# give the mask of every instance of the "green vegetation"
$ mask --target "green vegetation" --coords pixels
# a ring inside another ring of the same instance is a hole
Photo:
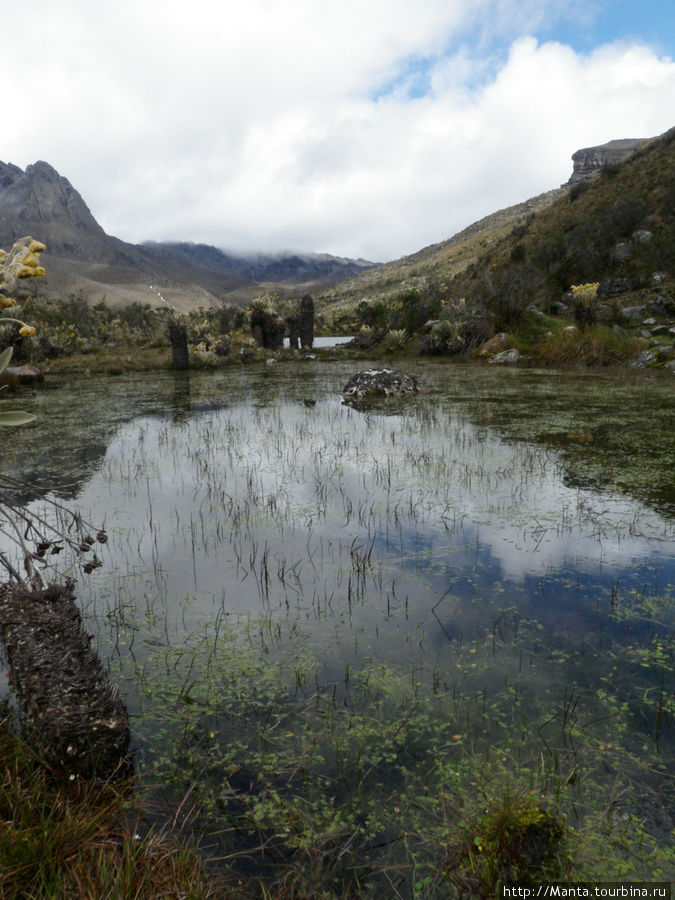
[[[618,325],[638,339],[640,322],[624,320],[621,309],[666,296],[671,326],[675,315],[675,158],[675,130],[644,146],[622,164],[606,168],[594,181],[562,189],[483,220],[450,240],[363,275],[348,284],[327,290],[321,297],[323,313],[335,328],[354,332],[364,323],[383,336],[391,329],[405,327],[408,332],[419,331],[418,342],[424,352],[464,355],[497,332],[510,332],[517,347],[544,363],[556,362],[550,346],[540,348],[526,339],[531,309],[539,314],[557,311],[568,324],[575,322],[581,329]],[[442,310],[461,300],[483,326],[461,340],[438,329],[433,337],[434,322],[444,319]],[[565,348],[559,361],[589,364],[624,362],[636,355],[636,342],[618,341],[605,358],[600,347],[573,360]],[[573,285],[596,284],[599,289],[584,299],[574,293]],[[672,336],[662,339],[672,345]]]

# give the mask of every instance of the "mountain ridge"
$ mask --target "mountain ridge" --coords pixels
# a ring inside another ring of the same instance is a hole
[[[185,242],[150,242],[132,244],[107,234],[96,220],[78,191],[47,162],[40,160],[23,170],[11,163],[0,162],[0,246],[9,246],[27,234],[39,235],[47,247],[44,259],[47,270],[43,291],[78,294],[93,303],[103,299],[111,305],[124,305],[135,302],[158,304],[167,303],[183,311],[199,306],[209,306],[224,301],[242,305],[261,292],[271,290],[283,294],[309,291],[377,264],[362,260],[351,260],[326,254],[294,253],[235,255],[210,245]]]

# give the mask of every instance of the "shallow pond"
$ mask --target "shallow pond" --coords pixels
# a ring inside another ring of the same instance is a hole
[[[301,361],[218,372],[64,381],[18,404],[38,414],[37,424],[2,436],[5,471],[44,484],[69,486],[58,494],[109,533],[101,570],[78,577],[77,593],[91,631],[130,709],[139,772],[152,815],[178,823],[178,802],[191,790],[193,817],[182,825],[203,833],[205,848],[234,860],[265,837],[269,850],[262,868],[323,839],[331,844],[331,879],[391,879],[404,897],[435,856],[426,846],[413,852],[404,840],[413,820],[418,833],[443,818],[445,806],[511,781],[549,796],[579,829],[604,811],[606,828],[620,828],[633,849],[629,872],[649,876],[660,848],[672,847],[673,586],[675,579],[673,380],[651,375],[494,369],[415,361],[409,367],[427,390],[409,403],[385,402],[361,412],[341,404],[341,387],[359,363]]]

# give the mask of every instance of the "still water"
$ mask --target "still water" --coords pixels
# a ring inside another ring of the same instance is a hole
[[[5,470],[41,484],[69,486],[76,498],[63,500],[109,532],[101,569],[89,576],[78,573],[77,592],[87,623],[130,709],[139,771],[164,795],[198,779],[218,805],[202,804],[201,830],[222,834],[229,807],[218,791],[263,747],[274,756],[275,779],[297,762],[307,794],[328,790],[334,804],[348,790],[363,803],[383,804],[385,789],[360,768],[379,732],[393,727],[389,780],[403,796],[419,780],[432,795],[473,760],[490,761],[490,778],[537,768],[540,790],[556,789],[582,823],[621,775],[640,802],[639,814],[656,841],[668,840],[666,823],[673,814],[672,764],[673,592],[675,577],[673,381],[643,374],[567,373],[519,369],[504,371],[413,361],[409,368],[426,390],[408,403],[387,402],[361,411],[341,404],[341,388],[358,363],[297,361],[261,369],[64,381],[20,404],[38,415],[37,423],[2,437]],[[413,745],[424,731],[436,768]],[[416,721],[423,699],[426,719]]]

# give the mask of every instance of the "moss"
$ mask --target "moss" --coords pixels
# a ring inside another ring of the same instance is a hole
[[[447,875],[457,885],[480,887],[482,892],[492,892],[502,886],[522,881],[537,881],[558,879],[567,875],[567,855],[563,847],[567,834],[563,819],[540,806],[540,802],[530,791],[514,797],[508,789],[499,799],[487,798],[485,810],[482,814],[469,817],[463,825],[464,839],[451,857]]]

